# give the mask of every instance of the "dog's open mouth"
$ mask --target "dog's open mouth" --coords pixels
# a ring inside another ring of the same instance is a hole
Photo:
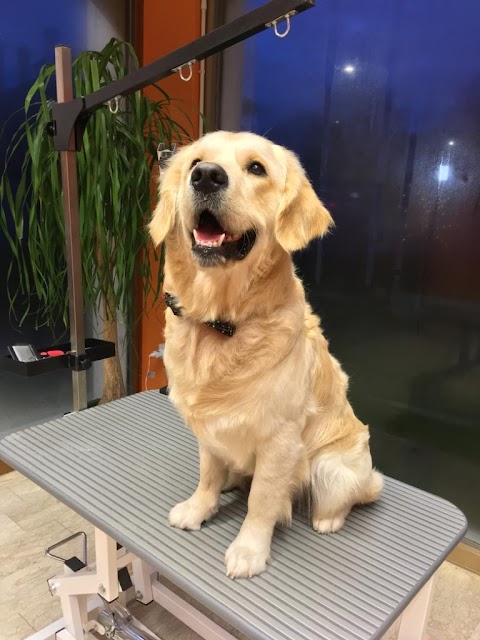
[[[237,234],[231,233],[224,229],[211,211],[206,209],[202,211],[199,217],[198,222],[192,234],[192,250],[203,266],[211,266],[231,260],[241,260],[247,256],[254,244],[256,237],[256,232],[252,229],[244,233]]]
[[[197,245],[212,247],[220,247],[223,243],[234,242],[238,241],[242,236],[242,234],[228,234],[221,226],[213,214],[207,210],[206,210],[201,213],[197,227],[193,232],[194,239]]]

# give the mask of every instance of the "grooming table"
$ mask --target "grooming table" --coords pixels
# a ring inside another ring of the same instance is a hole
[[[0,457],[95,525],[97,533],[97,567],[55,577],[49,581],[51,590],[61,597],[66,628],[56,638],[82,638],[86,617],[79,594],[100,592],[110,602],[118,595],[117,568],[132,560],[138,600],[159,602],[207,639],[233,637],[178,597],[157,579],[157,571],[231,625],[254,640],[363,640],[379,638],[403,611],[400,638],[419,640],[427,617],[433,573],[466,532],[466,517],[451,503],[387,477],[383,496],[376,504],[354,508],[341,532],[327,536],[315,533],[306,519],[295,515],[292,528],[276,527],[272,547],[272,562],[266,572],[252,579],[233,581],[225,576],[223,560],[226,549],[233,540],[246,513],[246,499],[238,491],[222,495],[219,514],[196,533],[168,527],[168,513],[172,506],[190,496],[196,487],[198,471],[196,442],[167,397],[151,390],[6,436],[0,443]],[[123,546],[123,551],[116,552],[116,542]]]

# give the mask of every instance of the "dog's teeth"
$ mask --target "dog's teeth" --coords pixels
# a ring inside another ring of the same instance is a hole
[[[225,238],[225,234],[222,234],[218,240],[216,241],[203,241],[199,239],[198,234],[196,230],[193,230],[193,234],[196,244],[200,246],[213,247],[219,247],[222,245]]]
[[[242,234],[235,234],[233,235],[228,235],[226,241],[229,242],[235,242],[241,238]]]

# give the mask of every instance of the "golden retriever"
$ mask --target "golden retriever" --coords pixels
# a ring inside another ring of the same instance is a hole
[[[382,475],[372,468],[368,428],[357,419],[347,399],[347,378],[337,360],[330,353],[318,319],[306,301],[303,287],[296,275],[290,253],[306,246],[312,239],[323,236],[334,222],[317,197],[295,154],[252,133],[214,132],[175,153],[160,179],[159,200],[149,228],[154,244],[165,242],[166,253],[164,286],[171,308],[166,310],[165,359],[170,397],[199,441],[200,479],[195,494],[172,509],[168,520],[172,526],[195,531],[217,512],[221,491],[238,485],[244,477],[252,478],[248,501],[248,514],[224,558],[228,577],[250,577],[263,571],[269,558],[271,540],[276,522],[290,523],[294,497],[307,489],[310,493],[312,525],[320,534],[339,530],[353,505],[375,501],[384,485]]]

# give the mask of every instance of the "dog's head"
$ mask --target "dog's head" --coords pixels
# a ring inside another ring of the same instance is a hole
[[[323,236],[333,223],[330,215],[318,199],[297,158],[293,153],[259,136],[249,133],[215,132],[182,149],[172,158],[160,181],[160,197],[150,225],[151,238],[157,245],[174,232],[189,246],[199,266],[205,268],[231,264],[259,252],[264,253],[279,245],[286,251],[291,252],[305,247],[313,238]]]

